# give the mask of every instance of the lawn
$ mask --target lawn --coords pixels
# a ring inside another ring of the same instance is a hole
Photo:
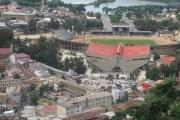
[[[129,45],[149,45],[153,46],[157,44],[152,40],[148,39],[140,39],[142,40],[136,39],[94,39],[90,41],[93,43],[101,44],[116,45],[120,44]]]

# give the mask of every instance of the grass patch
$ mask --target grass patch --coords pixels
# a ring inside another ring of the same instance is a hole
[[[120,40],[116,39],[94,39],[90,41],[93,43],[101,44],[114,45],[122,44],[127,45],[148,45],[155,46],[156,44],[153,40],[147,39],[140,39],[142,40],[136,39],[118,39]]]

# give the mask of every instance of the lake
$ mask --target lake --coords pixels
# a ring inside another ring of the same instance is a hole
[[[161,5],[165,6],[166,5],[165,3],[157,2],[146,1],[138,0],[115,0],[117,1],[113,3],[103,4],[100,5],[99,8],[94,7],[94,5],[88,6],[86,8],[87,11],[100,12],[102,13],[102,8],[108,6],[110,8],[115,8],[119,6],[130,6],[145,5]],[[79,4],[84,4],[91,3],[95,0],[61,0],[66,3]]]

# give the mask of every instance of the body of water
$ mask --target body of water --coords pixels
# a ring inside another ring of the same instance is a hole
[[[165,3],[157,2],[146,1],[138,0],[116,0],[116,2],[112,3],[101,4],[99,7],[99,8],[94,7],[94,5],[88,6],[86,8],[87,11],[100,12],[102,12],[102,8],[104,7],[115,8],[119,6],[130,6],[145,5],[161,5],[165,6],[166,5]],[[86,4],[91,3],[96,0],[61,0],[66,3],[79,4]]]

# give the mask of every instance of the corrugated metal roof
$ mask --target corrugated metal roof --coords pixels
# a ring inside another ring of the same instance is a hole
[[[73,34],[64,29],[60,29],[54,32],[54,37],[60,40],[67,41],[71,41],[73,38]]]

